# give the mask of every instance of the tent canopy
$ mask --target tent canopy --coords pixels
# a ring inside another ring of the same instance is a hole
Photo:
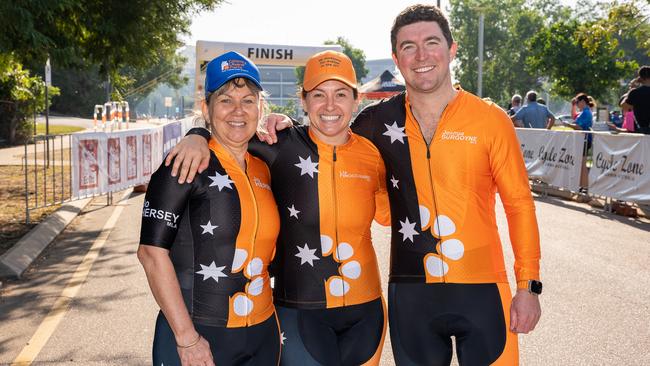
[[[359,90],[362,95],[369,99],[379,99],[392,96],[405,90],[405,86],[404,83],[397,79],[389,70],[385,70],[382,74],[362,85]]]

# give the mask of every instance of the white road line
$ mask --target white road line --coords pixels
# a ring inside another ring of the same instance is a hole
[[[24,366],[31,365],[69,310],[70,304],[81,288],[106,241],[111,232],[114,228],[125,206],[119,203],[128,199],[132,193],[132,189],[128,189],[122,196],[119,201],[114,210],[86,255],[55,302],[50,311],[39,326],[30,340],[13,362],[11,366]]]

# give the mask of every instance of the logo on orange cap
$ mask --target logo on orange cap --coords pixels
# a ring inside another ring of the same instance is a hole
[[[315,54],[311,57],[306,64],[303,82],[303,90],[310,91],[323,82],[329,80],[337,80],[343,82],[355,90],[357,86],[356,74],[352,62],[348,56],[340,52],[329,50]]]

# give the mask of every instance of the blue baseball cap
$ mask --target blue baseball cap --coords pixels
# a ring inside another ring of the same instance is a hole
[[[205,88],[205,93],[206,97],[212,92],[218,89],[230,80],[237,78],[245,78],[250,80],[258,87],[263,90],[260,79],[260,74],[256,65],[246,57],[234,51],[230,51],[219,56],[210,61],[206,67]]]

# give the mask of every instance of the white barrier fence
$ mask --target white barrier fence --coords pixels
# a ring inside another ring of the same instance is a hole
[[[74,134],[72,138],[72,197],[81,197],[118,191],[127,187],[147,183],[151,175],[158,167],[167,153],[193,125],[191,117],[161,126],[146,129]],[[604,132],[590,132],[593,136],[592,164],[588,178],[589,193],[621,200],[649,204],[650,200],[650,136],[635,134],[624,134],[614,135]],[[554,131],[518,128],[517,133],[529,177],[538,179],[550,185],[576,192],[579,188],[585,136],[589,132],[577,131]]]
[[[580,182],[580,170],[583,163],[583,148],[586,134],[592,134],[592,163],[588,177],[589,193],[621,200],[647,204],[650,203],[650,136],[635,134],[613,134],[606,132],[561,131],[518,128],[517,132],[529,177],[538,179],[550,185],[576,192]]]
[[[96,132],[72,134],[72,197],[82,197],[118,191],[128,187],[148,183],[152,173],[157,170],[167,152],[171,149],[192,126],[192,119],[188,118],[183,120],[156,127],[141,129],[110,132]]]

